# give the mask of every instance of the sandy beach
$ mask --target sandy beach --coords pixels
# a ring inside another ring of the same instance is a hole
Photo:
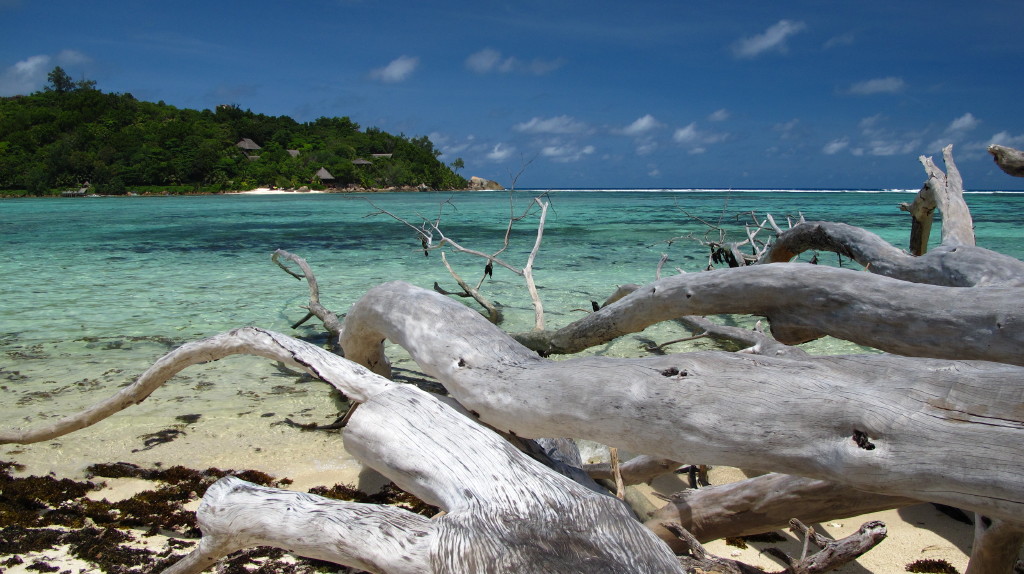
[[[236,192],[237,195],[267,195],[290,194],[316,194],[327,193],[323,191],[311,190],[300,191],[296,190],[274,189],[268,188],[256,188],[256,189],[245,191]]]

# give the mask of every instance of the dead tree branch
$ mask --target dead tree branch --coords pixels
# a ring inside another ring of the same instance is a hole
[[[963,199],[963,181],[952,157],[952,144],[943,148],[943,157],[947,170],[946,174],[936,166],[931,157],[921,156],[920,161],[924,165],[928,178],[913,202],[909,204],[904,203],[900,205],[901,209],[910,213],[913,217],[910,245],[911,255],[922,255],[927,251],[933,212],[938,207],[943,215],[941,244],[945,246],[975,246],[975,240],[971,215]]]
[[[278,249],[272,255],[272,261],[288,274],[298,279],[306,279],[310,294],[308,306],[304,307],[310,312],[303,319],[292,325],[293,330],[309,319],[315,316],[321,321],[330,335],[331,344],[335,345],[340,335],[342,327],[341,318],[321,304],[318,285],[315,275],[305,259],[282,249]],[[299,267],[302,273],[297,273],[291,270],[282,260],[291,261]]]
[[[991,145],[988,149],[989,153],[993,155],[994,162],[1007,174],[1016,177],[1024,177],[1024,152],[1013,148],[999,145]]]
[[[727,313],[745,313],[768,317],[772,335],[784,344],[796,344],[828,335],[891,352],[914,356],[974,359],[1024,364],[1024,358],[1018,350],[1024,345],[1024,304],[1017,288],[997,286],[975,287],[968,289],[916,284],[853,270],[798,263],[783,265],[760,265],[672,276],[646,285],[616,302],[553,332],[516,334],[516,340],[544,354],[570,354],[643,329],[666,318]],[[934,311],[938,301],[945,306],[941,314]]]
[[[874,494],[828,481],[775,473],[770,473],[740,481],[679,492],[669,497],[667,504],[653,512],[646,524],[678,553],[682,550],[674,535],[662,527],[661,522],[672,521],[680,523],[700,541],[708,541],[728,537],[747,536],[786,528],[793,515],[811,523],[854,516],[920,503],[912,498]]]

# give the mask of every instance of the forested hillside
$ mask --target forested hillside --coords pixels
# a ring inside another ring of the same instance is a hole
[[[364,130],[347,117],[324,117],[302,124],[286,116],[267,116],[226,104],[211,110],[180,109],[167,104],[139,101],[130,94],[103,93],[90,81],[74,82],[58,67],[50,75],[50,86],[31,95],[0,98],[0,190],[22,190],[33,195],[44,195],[90,183],[91,193],[120,194],[139,189],[212,192],[270,186],[286,188],[360,185],[369,188],[424,185],[432,189],[466,188],[468,182],[436,158],[441,154],[427,137],[410,138],[392,135],[372,127]],[[243,144],[246,139],[260,147]],[[334,180],[320,171],[324,167]],[[452,164],[461,167],[461,159]]]

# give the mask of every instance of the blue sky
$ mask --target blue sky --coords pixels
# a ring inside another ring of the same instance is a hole
[[[347,116],[360,125],[413,136],[429,135],[447,162],[464,159],[463,175],[480,175],[508,185],[525,164],[518,187],[675,187],[918,188],[924,179],[919,155],[941,156],[941,146],[951,142],[967,189],[1024,189],[1024,179],[1003,175],[984,150],[992,142],[1024,149],[1024,3],[1019,0],[854,2],[798,1],[498,1],[320,0],[225,2],[219,1],[0,0],[0,96],[23,94],[42,88],[48,71],[59,64],[76,79],[94,79],[100,89],[199,110],[232,103],[256,112],[308,121],[321,116]]]

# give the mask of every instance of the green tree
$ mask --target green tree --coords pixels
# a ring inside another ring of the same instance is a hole
[[[62,94],[76,90],[76,84],[72,79],[60,66],[56,66],[47,76],[50,85],[45,90]]]

